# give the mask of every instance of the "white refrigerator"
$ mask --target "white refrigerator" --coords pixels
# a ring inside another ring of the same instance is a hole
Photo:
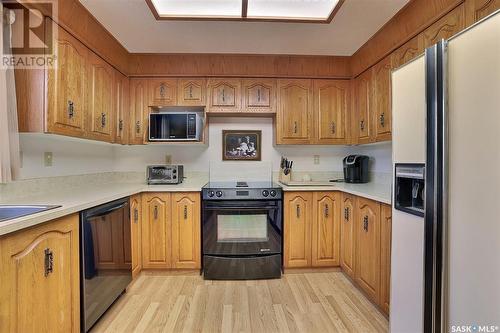
[[[500,47],[500,10],[480,22],[451,38],[427,49],[424,55],[392,72],[393,148],[393,164],[394,170],[391,275],[390,332],[500,332]]]

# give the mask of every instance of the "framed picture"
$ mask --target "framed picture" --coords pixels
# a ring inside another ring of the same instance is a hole
[[[261,130],[223,130],[222,135],[223,140],[222,145],[222,155],[224,161],[232,160],[247,161],[261,161]]]

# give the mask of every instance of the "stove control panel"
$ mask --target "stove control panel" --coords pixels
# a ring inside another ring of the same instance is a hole
[[[220,189],[214,188],[202,188],[202,196],[203,200],[266,200],[277,200],[282,198],[282,188],[268,188],[264,189],[258,188],[245,188],[247,189],[229,188]]]

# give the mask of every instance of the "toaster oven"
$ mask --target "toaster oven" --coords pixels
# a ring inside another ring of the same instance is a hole
[[[182,183],[184,178],[183,167],[182,165],[155,165],[147,167],[147,181],[149,185],[179,184]]]

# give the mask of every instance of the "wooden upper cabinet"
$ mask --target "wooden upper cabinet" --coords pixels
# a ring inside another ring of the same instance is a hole
[[[208,84],[209,88],[209,95],[208,112],[235,112],[241,110],[241,80],[237,79],[210,79]]]
[[[148,106],[155,106],[159,107],[166,106],[173,106],[177,105],[177,79],[149,79],[149,93],[150,95],[149,99]]]
[[[200,194],[196,192],[190,193],[174,193],[172,196],[172,267],[180,269],[196,269],[201,268],[201,239],[200,232],[201,228],[200,223]]]
[[[356,227],[356,259],[355,280],[360,286],[374,302],[379,302],[380,284],[380,204],[370,200],[358,197],[357,202]]]
[[[313,117],[313,111],[312,80],[278,80],[278,109],[276,121],[276,144],[310,144],[313,137],[312,121]]]
[[[330,266],[338,266],[340,262],[339,254],[340,250],[340,194],[337,192],[315,192],[313,200],[314,205],[313,210],[312,237],[312,260],[311,262],[313,267]]]
[[[357,133],[353,143],[369,143],[374,140],[372,124],[373,120],[372,113],[372,104],[373,100],[372,89],[372,70],[368,70],[355,79],[355,96],[354,101],[355,109],[353,121],[353,133]]]
[[[356,251],[355,250],[356,246],[355,241],[355,198],[351,195],[343,193],[342,196],[341,212],[340,233],[341,244],[340,253],[340,264],[345,273],[354,279]]]
[[[392,115],[391,110],[391,57],[389,56],[378,63],[372,68],[373,72],[373,110],[375,134],[375,141],[382,141],[391,140],[391,119]]]
[[[92,52],[89,52],[88,69],[89,67],[89,90],[89,108],[87,116],[88,122],[88,137],[104,141],[110,142],[114,140],[115,126],[115,118],[116,114],[113,110],[114,102],[113,97],[115,76],[114,69],[101,58]]]
[[[242,81],[243,101],[243,111],[251,113],[276,113],[276,81],[271,79],[245,79]]]
[[[389,314],[390,302],[390,287],[391,265],[391,248],[392,226],[392,209],[390,205],[382,205],[381,208],[381,269],[380,298],[380,305],[387,315]]]
[[[420,55],[424,53],[423,41],[422,40],[422,35],[418,35],[410,40],[406,43],[394,51],[391,55],[392,68],[397,68],[407,63],[416,58]]]
[[[311,233],[313,192],[286,192],[284,198],[284,266],[288,268],[311,267]]]
[[[168,193],[148,193],[143,195],[142,200],[143,209],[142,232],[142,263],[144,268],[151,269],[157,268],[160,269],[171,268],[171,213],[171,195]]]
[[[0,238],[0,261],[2,266],[0,270],[0,279],[2,286],[0,290],[0,332],[80,332],[80,309],[79,236],[78,232],[79,216],[75,214]]]
[[[182,106],[206,106],[206,79],[178,79],[177,96],[177,105]]]
[[[133,277],[137,276],[141,270],[142,266],[141,234],[142,222],[142,199],[141,194],[137,194],[130,198],[130,208],[131,238],[131,261],[132,273]]]
[[[129,93],[130,95],[129,79],[125,76],[117,71],[115,73],[114,106],[116,120],[115,125],[115,142],[121,144],[128,144],[129,140],[130,123],[130,111],[129,113],[130,102]]]
[[[57,55],[57,68],[48,70],[47,100],[46,131],[50,133],[72,136],[81,137],[85,136],[85,127],[87,107],[87,77],[88,73],[87,68],[88,49],[81,43],[73,37],[62,28],[58,28],[57,40],[55,44]]]
[[[462,4],[450,12],[442,18],[433,24],[428,28],[422,32],[423,42],[424,49],[438,42],[442,39],[447,39],[451,37],[465,28],[465,6]]]
[[[347,119],[350,107],[350,81],[346,80],[313,80],[314,90],[314,104],[316,136],[315,143],[322,144],[347,144],[349,128]]]
[[[147,95],[148,89],[147,84],[147,80],[141,79],[131,79],[130,83],[130,135],[129,139],[130,144],[144,144],[147,133],[148,115]]]
[[[465,3],[466,8],[467,20],[467,25],[470,25],[480,20],[499,9],[500,9],[500,0],[467,0]]]

